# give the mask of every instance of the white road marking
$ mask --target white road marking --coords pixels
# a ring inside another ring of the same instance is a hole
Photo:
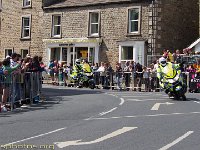
[[[106,94],[112,96],[116,97],[116,95],[108,93]]]
[[[82,140],[69,141],[63,142],[57,142],[53,143],[55,144],[60,148],[68,147],[69,146],[82,145],[86,145],[98,143],[106,140],[117,136],[129,131],[136,129],[138,127],[122,127],[124,128],[115,131],[109,134],[95,140],[88,142],[81,142]]]
[[[170,148],[184,139],[194,132],[195,131],[190,131],[188,132],[174,141],[171,143],[170,143],[167,145],[159,149],[160,150],[166,150]]]
[[[126,99],[126,101],[131,101],[138,102],[151,101],[166,101],[166,99],[143,99],[145,100],[137,99]]]
[[[119,107],[114,107],[116,108],[113,108],[110,110],[106,112],[103,112],[99,113],[99,116],[102,116],[112,112],[118,108]],[[118,97],[119,96],[109,93],[105,92],[107,93],[104,93],[104,94],[116,97],[117,99]],[[123,105],[124,101],[124,99],[120,98],[121,101],[119,105]],[[85,121],[90,120],[96,116],[93,116],[91,117],[83,120],[87,120]]]
[[[102,116],[112,112],[113,111],[117,109],[117,107],[114,108],[106,112],[103,112],[98,115]]]
[[[196,114],[200,114],[200,112],[192,112],[188,113],[178,113],[164,114],[159,114],[147,115],[143,115],[129,116],[121,116],[117,117],[103,118],[96,118],[86,119],[89,120],[103,120],[116,119],[131,118],[147,117],[151,117],[166,116],[181,115],[189,115]]]
[[[123,96],[123,95],[120,97],[129,98],[134,97],[132,98],[137,97],[135,98],[139,97],[142,98],[142,97],[146,98],[144,97],[149,97],[149,95],[131,95],[125,96],[127,95]],[[169,97],[167,96],[163,95],[165,96],[154,97],[157,98],[162,98]]]
[[[158,110],[161,104],[164,105],[171,105],[175,103],[171,103],[167,102],[165,103],[157,103],[150,109],[153,110]]]
[[[68,127],[63,127],[65,128],[62,128],[52,131],[42,134],[35,136],[31,137],[21,140],[10,143],[4,145],[4,146],[8,146],[14,144],[19,143],[33,139],[44,136],[50,134],[63,130],[67,128]]]
[[[123,98],[120,98],[121,102],[119,105],[123,105],[125,101]]]
[[[196,101],[192,101],[199,104],[200,104],[200,102]]]

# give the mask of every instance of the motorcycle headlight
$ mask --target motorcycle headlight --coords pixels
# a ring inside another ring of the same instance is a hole
[[[168,79],[168,82],[172,84],[176,81],[173,79]]]
[[[181,86],[177,86],[175,90],[178,91],[181,89]]]

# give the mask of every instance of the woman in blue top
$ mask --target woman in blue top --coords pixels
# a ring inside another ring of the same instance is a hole
[[[48,68],[49,68],[50,71],[49,72],[52,82],[54,82],[54,66],[55,68],[54,60],[51,60]]]

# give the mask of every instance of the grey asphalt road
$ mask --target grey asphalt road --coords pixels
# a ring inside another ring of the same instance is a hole
[[[77,89],[60,87],[44,86],[43,91],[47,99],[40,104],[10,113],[0,113],[0,141],[1,149],[38,149],[91,150],[200,150],[200,94],[191,93],[187,95],[189,101],[176,101],[170,99],[163,93],[129,92],[105,90]]]

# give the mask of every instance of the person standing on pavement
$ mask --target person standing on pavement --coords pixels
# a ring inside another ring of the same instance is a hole
[[[99,65],[100,64],[96,63],[95,64],[92,68],[92,70],[94,74],[95,85],[99,85],[99,79],[100,77],[99,72],[96,71],[99,69]]]
[[[116,73],[117,85],[117,89],[121,90],[121,85],[120,80],[122,77],[122,70],[121,63],[118,63],[117,61],[116,65],[115,70],[116,68]]]
[[[6,111],[7,111],[6,106],[7,100],[9,96],[9,91],[11,87],[10,88],[11,84],[11,78],[12,80],[11,76],[12,72],[16,70],[20,67],[20,64],[17,64],[13,67],[11,67],[11,61],[8,59],[4,59],[3,62],[3,71],[7,70],[8,72],[8,74],[4,76],[6,77],[4,83],[3,90],[2,101],[2,105],[3,103],[2,108]]]
[[[132,69],[130,67],[131,65],[129,61],[127,61],[123,70],[124,71],[125,85],[127,87],[126,90],[129,91],[130,83],[130,77]]]
[[[137,82],[136,71],[136,62],[134,61],[131,62],[132,70],[131,68],[132,72],[132,77],[133,83],[132,81],[133,87],[133,91],[136,91]]]
[[[145,86],[145,92],[149,92],[149,83],[150,79],[149,81],[150,74],[149,69],[148,71],[147,67],[143,67],[143,78]]]
[[[100,81],[103,89],[105,82],[105,78],[106,74],[105,70],[105,66],[104,62],[101,62],[101,65],[97,71],[98,72],[100,72]]]
[[[54,69],[55,63],[54,65],[54,60],[50,60],[50,63],[48,69],[49,69],[49,73],[51,78],[52,84],[54,84]]]
[[[15,67],[18,63],[17,64],[18,58],[18,54],[16,53],[12,53],[10,61],[10,67]]]
[[[137,63],[136,66],[136,71],[137,75],[136,73],[137,77],[137,87],[139,92],[141,92],[141,88],[142,84],[143,72],[142,74],[143,70],[142,65],[139,63]]]
[[[155,84],[155,92],[158,92],[159,90],[159,80],[157,76],[157,68],[158,70],[159,65],[159,61],[158,59],[154,65],[154,67],[152,71],[153,72],[156,74],[155,76],[157,77],[153,78],[156,80],[154,80]]]

